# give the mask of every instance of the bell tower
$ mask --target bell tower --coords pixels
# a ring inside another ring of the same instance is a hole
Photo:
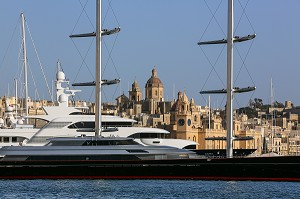
[[[136,80],[133,81],[135,82],[133,82],[131,90],[129,92],[129,100],[132,101],[138,102],[142,100],[142,93],[140,88]]]

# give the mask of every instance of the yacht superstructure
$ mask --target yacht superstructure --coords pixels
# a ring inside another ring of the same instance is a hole
[[[135,120],[113,116],[106,115],[102,115],[101,119],[102,123],[102,137],[129,137],[134,139],[141,144],[146,145],[162,145],[171,146],[179,148],[195,149],[197,144],[197,143],[189,140],[177,139],[171,139],[166,137],[171,133],[163,129],[144,127],[136,127],[133,125],[137,122]],[[77,137],[92,136],[94,135],[95,121],[95,115],[70,115],[67,117],[59,117],[52,120],[46,125],[32,136],[26,144],[35,146],[44,145],[48,143],[50,138],[59,137]]]
[[[73,138],[68,137],[64,138],[56,138],[50,139],[48,144],[44,146],[9,146],[3,147],[0,151],[1,161],[34,161],[39,160],[43,161],[68,160],[146,160],[169,159],[184,159],[195,158],[198,156],[193,152],[188,150],[175,148],[176,147],[158,146],[145,146],[135,142],[133,138],[110,137],[104,137],[98,138],[94,136],[85,136],[87,137]]]
[[[23,124],[21,119],[16,119],[12,107],[7,104],[8,109],[6,113],[6,119],[11,124],[10,127],[0,129],[0,146],[14,145],[13,146],[29,144],[30,145],[43,145],[49,142],[47,139],[57,137],[71,137],[90,136],[94,135],[95,121],[95,115],[82,114],[82,109],[86,109],[86,107],[72,107],[68,106],[68,97],[79,91],[77,90],[71,90],[67,87],[63,87],[62,84],[66,81],[65,76],[62,70],[58,70],[56,83],[58,106],[47,106],[43,108],[45,115],[38,115],[28,116],[29,119],[34,119],[46,121],[46,125],[40,129],[32,127],[34,126]],[[103,136],[108,137],[131,137],[140,143],[146,145],[163,145],[172,146],[180,148],[186,148],[195,149],[197,144],[198,143],[192,141],[179,139],[171,139],[167,138],[170,132],[162,129],[143,127],[134,127],[137,122],[135,120],[127,118],[122,118],[117,116],[103,115],[102,114]],[[4,120],[2,119],[0,123],[4,125]],[[115,128],[114,132],[111,130]]]
[[[58,106],[46,106],[42,107],[46,115],[34,115],[26,117],[29,119],[41,120],[46,122],[46,125],[40,129],[36,128],[32,125],[23,124],[24,118],[20,117],[17,119],[13,107],[8,104],[6,105],[7,109],[5,114],[4,119],[0,118],[0,146],[15,146],[28,144],[29,145],[39,146],[47,144],[49,141],[46,139],[57,137],[71,137],[90,136],[94,135],[95,123],[95,116],[93,115],[83,114],[82,110],[87,109],[87,106],[79,107],[72,107],[68,105],[69,97],[74,96],[76,92],[80,92],[80,90],[71,90],[69,87],[69,83],[60,65],[60,62],[57,63],[56,84],[56,97]],[[135,127],[136,120],[107,115],[102,115],[103,136],[108,137],[132,137],[138,142],[144,145],[163,145],[184,148],[195,149],[197,144],[198,143],[188,140],[167,138],[170,132],[162,129],[143,127]],[[115,131],[111,130],[115,127]]]

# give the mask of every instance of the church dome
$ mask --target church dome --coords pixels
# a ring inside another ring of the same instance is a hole
[[[162,81],[157,77],[157,72],[155,68],[152,70],[152,75],[148,80],[146,84],[146,88],[149,87],[154,87],[159,86],[163,87]]]

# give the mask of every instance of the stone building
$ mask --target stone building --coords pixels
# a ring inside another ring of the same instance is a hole
[[[148,80],[145,86],[145,100],[153,100],[157,102],[164,101],[164,87],[162,81],[158,78],[157,73],[157,71],[155,67],[153,70],[152,68],[152,75]]]
[[[143,99],[142,96],[142,92],[136,80],[135,79],[132,85],[131,90],[129,92],[129,101],[134,102],[139,102]]]
[[[179,90],[177,99],[175,102],[172,106],[170,113],[171,114],[170,123],[168,129],[171,133],[172,138],[191,140],[199,143],[200,139],[199,138],[199,134],[203,129],[202,125],[201,116],[200,118],[201,107],[196,105],[193,99],[189,100],[186,94],[180,91]]]
[[[145,99],[143,99],[143,94],[141,89],[136,79],[132,84],[131,89],[127,92],[129,92],[129,97],[125,96],[124,94],[116,98],[117,102],[117,108],[119,112],[119,115],[136,119],[142,126],[151,126],[155,127],[165,125],[170,123],[170,115],[169,113],[171,108],[172,102],[164,101],[164,87],[162,82],[158,77],[156,68],[153,68],[151,77],[147,81],[145,85]]]

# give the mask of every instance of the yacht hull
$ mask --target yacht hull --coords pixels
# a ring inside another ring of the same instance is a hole
[[[300,156],[285,156],[283,157],[265,157],[237,158],[229,159],[225,158],[211,159],[188,159],[166,160],[124,160],[120,161],[100,160],[93,160],[43,161],[0,161],[0,178],[5,179],[188,179],[211,180],[245,180],[268,181],[300,181]]]

